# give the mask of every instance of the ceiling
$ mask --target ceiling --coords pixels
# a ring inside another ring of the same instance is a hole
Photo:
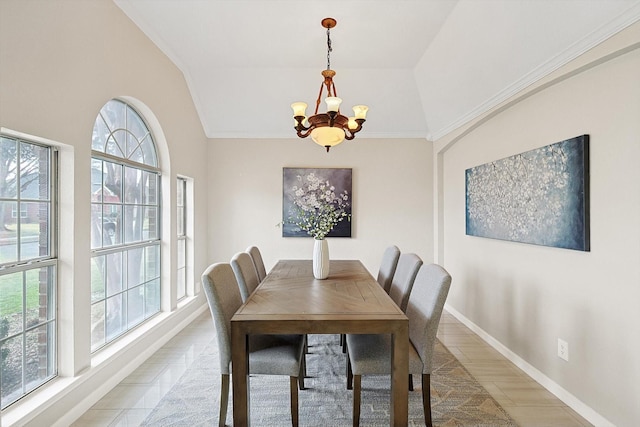
[[[334,79],[338,95],[343,99],[342,110],[348,116],[353,105],[366,104],[370,109],[360,138],[424,138],[436,140],[469,121],[631,24],[640,19],[640,0],[215,0],[113,0],[126,14],[183,72],[205,132],[209,138],[294,138],[291,102],[303,101],[313,108],[322,81],[321,72],[327,65],[326,30],[319,24],[324,17],[335,17],[337,25],[331,32],[332,48],[331,67],[337,73]]]

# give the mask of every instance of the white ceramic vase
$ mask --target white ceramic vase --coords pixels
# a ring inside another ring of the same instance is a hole
[[[325,279],[328,277],[330,265],[329,262],[329,253],[327,241],[326,239],[314,239],[313,262],[313,274],[316,279]]]

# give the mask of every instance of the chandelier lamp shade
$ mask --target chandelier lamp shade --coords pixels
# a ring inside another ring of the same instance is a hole
[[[364,105],[357,105],[353,107],[354,116],[348,117],[341,114],[340,109],[342,99],[337,96],[335,84],[333,80],[336,73],[330,66],[330,54],[332,50],[330,35],[330,29],[336,26],[336,20],[332,18],[326,18],[321,21],[322,26],[327,29],[327,69],[322,71],[323,81],[320,86],[320,90],[316,102],[314,114],[310,118],[306,116],[307,103],[297,102],[291,104],[295,122],[295,128],[298,137],[303,138],[310,136],[314,142],[326,148],[326,151],[345,140],[351,140],[355,138],[355,134],[361,130],[366,118],[368,107]],[[318,113],[323,93],[326,87],[327,96],[324,100],[327,108],[326,113]]]

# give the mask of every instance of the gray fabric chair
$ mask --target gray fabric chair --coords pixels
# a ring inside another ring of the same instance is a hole
[[[238,285],[230,265],[226,263],[217,263],[208,267],[202,275],[202,283],[216,330],[220,360],[221,384],[219,426],[223,427],[226,421],[230,383],[231,365],[231,318],[242,304]],[[304,390],[304,378],[305,370],[303,348],[303,335],[250,335],[249,340],[249,374],[284,375],[290,376],[291,415],[293,427],[298,426],[298,386]]]
[[[422,375],[422,395],[425,425],[432,427],[430,393],[430,377],[437,331],[444,305],[451,283],[451,277],[445,269],[435,263],[420,267],[408,303],[406,313],[409,320],[409,374]],[[347,367],[347,389],[353,388],[353,425],[358,427],[360,413],[361,375],[390,375],[391,359],[391,335],[350,335],[346,336],[348,352]],[[410,380],[410,388],[412,391],[412,380]]]
[[[245,302],[260,283],[254,263],[250,255],[246,252],[240,252],[235,254],[231,260],[231,266],[235,275],[238,285],[239,285],[242,302]]]
[[[256,270],[259,282],[261,282],[266,276],[266,271],[261,253],[257,246],[251,246],[246,249],[246,253],[249,253],[254,263]]]
[[[398,247],[394,245],[387,248],[384,253],[382,259],[377,277],[377,281],[388,294],[389,292],[394,274],[396,270],[398,261],[400,256],[400,251]]]
[[[397,265],[388,293],[389,295],[403,312],[405,312],[408,300],[411,293],[415,278],[423,262],[416,254],[411,253],[407,254],[400,254]]]

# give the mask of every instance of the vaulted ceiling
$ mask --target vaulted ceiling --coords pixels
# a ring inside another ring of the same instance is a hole
[[[343,99],[342,111],[348,112],[357,103],[371,107],[360,138],[414,138],[438,139],[640,19],[640,0],[179,0],[113,0],[127,15],[183,72],[206,134],[209,138],[294,138],[291,102],[304,100],[313,109],[322,80],[321,72],[327,65],[326,30],[319,24],[324,17],[335,17],[338,25],[331,30],[331,68],[337,72],[334,79],[338,95]]]

